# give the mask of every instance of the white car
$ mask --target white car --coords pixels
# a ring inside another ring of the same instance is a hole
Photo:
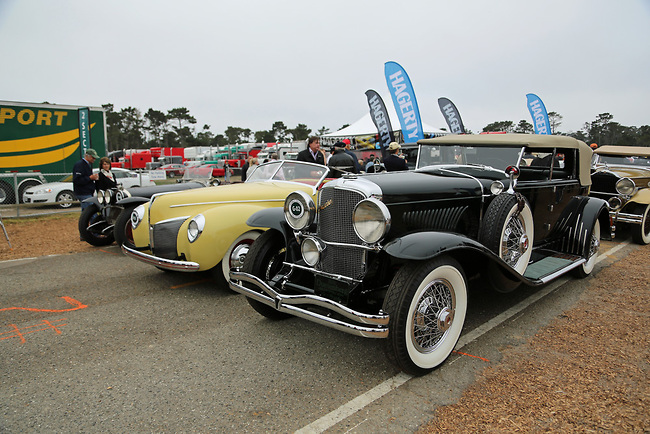
[[[73,190],[72,175],[68,175],[63,181],[47,183],[27,188],[23,194],[23,199],[24,203],[45,204],[57,204],[62,208],[70,208],[76,200]],[[119,168],[111,168],[118,184],[128,188],[138,186],[146,186],[155,185],[147,173],[140,174],[130,170]],[[98,173],[98,169],[93,169],[94,173]]]

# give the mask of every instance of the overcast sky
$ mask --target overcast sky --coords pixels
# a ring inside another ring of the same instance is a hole
[[[429,0],[332,0],[315,2],[308,0],[245,1],[146,0],[0,0],[0,100],[96,106],[112,102],[117,110],[131,106],[145,112],[150,108],[163,111],[186,106],[197,119],[197,129],[208,123],[215,134],[223,133],[228,125],[266,131],[279,119],[291,129],[301,122],[315,131],[324,126],[334,131],[359,119],[369,111],[364,92],[373,88],[383,95],[387,105],[391,103],[384,76],[385,61],[400,62],[411,78],[424,123],[437,127],[447,127],[436,100],[444,95],[456,104],[466,127],[476,132],[495,120],[532,121],[526,106],[526,93],[536,93],[548,109],[564,116],[561,132],[576,131],[605,111],[611,113],[616,121],[627,126],[650,125],[650,0],[546,0],[542,1],[502,0],[443,1]]]

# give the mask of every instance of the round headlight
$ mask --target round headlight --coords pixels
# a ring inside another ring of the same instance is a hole
[[[285,220],[292,229],[297,230],[301,230],[309,226],[314,221],[315,215],[315,206],[311,197],[303,191],[296,191],[289,194],[285,200],[284,209]]]
[[[102,190],[98,190],[100,191],[97,191],[97,198],[98,202],[100,205],[104,205],[106,202],[106,191]]]
[[[199,214],[190,221],[188,225],[187,234],[189,242],[192,243],[199,237],[203,230],[205,225],[205,219],[203,215]]]
[[[116,202],[121,200],[127,198],[131,197],[131,194],[127,191],[129,190],[122,189],[120,189],[116,192],[115,197]]]
[[[493,195],[498,195],[504,190],[504,186],[502,182],[500,181],[494,181],[490,186],[490,190]]]
[[[309,237],[304,239],[301,245],[301,252],[303,260],[310,266],[315,266],[319,261],[321,254],[324,249],[323,245],[317,240],[313,238]]]
[[[618,180],[616,184],[616,189],[619,194],[628,195],[629,195],[633,194],[635,187],[634,181],[633,181],[629,178],[623,178],[619,180]]]
[[[622,202],[620,198],[616,196],[612,197],[608,200],[608,202],[609,208],[613,210],[617,210],[622,206]]]
[[[133,229],[136,229],[142,221],[144,217],[145,209],[144,205],[140,205],[135,208],[134,209],[131,215],[131,224]]]
[[[391,217],[387,207],[380,201],[374,198],[370,198],[362,201],[357,204],[353,213],[353,225],[355,232],[364,242],[372,244],[377,242],[383,238],[390,228],[391,221]]]

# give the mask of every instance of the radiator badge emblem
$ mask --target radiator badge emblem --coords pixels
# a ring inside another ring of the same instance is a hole
[[[319,210],[323,210],[332,204],[332,199],[328,199],[324,204],[319,207]]]

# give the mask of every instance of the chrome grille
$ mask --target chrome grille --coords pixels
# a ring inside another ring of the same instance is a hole
[[[355,207],[365,196],[355,191],[336,188],[325,188],[320,191],[319,201],[318,234],[319,238],[326,242],[330,242],[362,245],[362,240],[355,234],[352,222],[352,213]],[[365,273],[366,251],[362,249],[338,246],[328,244],[317,267],[320,271],[337,274],[356,279],[362,279]]]
[[[185,219],[181,219],[168,221],[154,225],[152,229],[152,251],[155,256],[168,259],[177,259],[177,253],[176,244],[177,236],[180,226],[184,223]]]

